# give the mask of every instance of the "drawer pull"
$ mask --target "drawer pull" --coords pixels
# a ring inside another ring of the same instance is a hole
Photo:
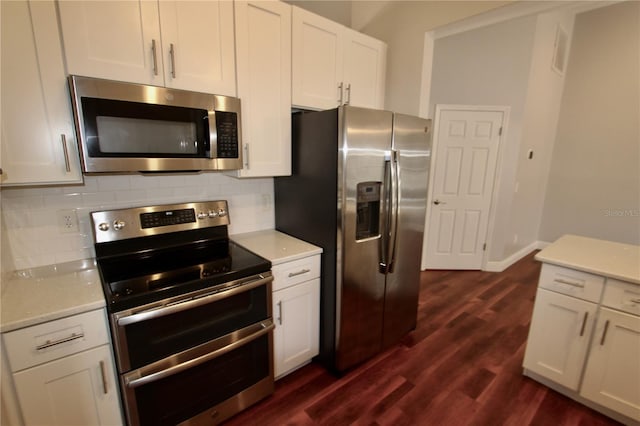
[[[564,284],[579,288],[584,288],[584,284],[580,284],[562,279],[557,278],[553,281],[562,284]]]
[[[586,324],[588,316],[588,312],[585,312],[583,319],[583,320],[580,333],[580,337],[582,337],[584,334]]]
[[[105,363],[102,359],[99,364],[100,364],[100,368],[102,381],[103,387],[103,393],[106,395],[108,392],[107,379],[106,372]]]
[[[635,299],[630,299],[630,302],[633,304],[640,303],[640,298],[633,298]]]
[[[609,320],[606,320],[604,327],[603,334],[600,343],[601,346],[604,345],[606,336],[608,330],[609,324]]]
[[[301,275],[305,274],[311,271],[310,270],[305,268],[297,272],[289,273],[288,276],[290,278]]]
[[[36,347],[36,350],[40,351],[57,345],[75,340],[84,338],[84,333],[72,333],[70,336],[54,341],[47,340],[45,343]]]

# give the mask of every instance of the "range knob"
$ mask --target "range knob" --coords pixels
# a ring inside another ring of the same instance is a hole
[[[108,231],[109,229],[109,224],[105,222],[103,222],[98,225],[98,229],[101,231]]]
[[[113,226],[114,230],[120,230],[125,227],[126,223],[123,221],[119,220],[115,220]]]
[[[197,218],[200,219],[204,219],[208,217],[209,216],[208,213],[204,212],[200,212],[197,214]]]
[[[208,213],[208,217],[211,218],[216,218],[218,216],[218,212],[211,210]]]
[[[218,210],[218,215],[219,217],[223,217],[227,215],[227,211],[221,208],[221,209]]]

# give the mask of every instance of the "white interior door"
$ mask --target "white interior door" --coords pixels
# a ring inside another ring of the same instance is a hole
[[[424,263],[428,269],[481,269],[482,265],[498,155],[499,146],[505,114],[505,110],[468,107],[444,107],[438,106],[436,110],[436,123],[434,144],[432,193],[429,201],[424,252],[425,256]]]

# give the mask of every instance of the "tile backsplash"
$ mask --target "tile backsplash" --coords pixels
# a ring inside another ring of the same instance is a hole
[[[229,232],[233,234],[273,228],[275,223],[273,201],[274,195],[272,178],[240,180],[220,173],[198,173],[200,174],[85,176],[83,185],[56,187],[24,188],[3,188],[0,193],[4,226],[3,235],[11,252],[15,269],[29,268],[94,257],[93,239],[89,215],[91,211],[149,205],[224,199],[228,201],[231,221]],[[60,221],[60,217],[71,211],[77,216],[78,229],[67,230]]]

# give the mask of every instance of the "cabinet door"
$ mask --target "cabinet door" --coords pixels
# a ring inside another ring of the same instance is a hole
[[[280,377],[310,360],[314,356],[318,354],[319,346],[319,297],[320,279],[314,279],[273,293],[273,313],[276,325],[274,333],[274,342],[275,378]]]
[[[386,61],[386,43],[349,29],[345,29],[344,85],[345,83],[345,103],[355,106],[379,109],[383,108],[384,100]]]
[[[596,304],[542,289],[538,289],[536,297],[524,361],[524,367],[572,390],[577,390],[581,373],[583,368],[596,310]]]
[[[242,102],[242,136],[244,148],[243,153],[243,169],[232,174],[242,177],[278,176],[291,175],[291,6],[282,2],[270,1],[238,1],[236,5],[236,25],[238,94]]]
[[[112,363],[110,346],[104,345],[99,347],[19,372],[14,374],[15,386],[25,423],[29,425],[122,425],[116,379]]]
[[[601,308],[588,361],[581,393],[586,398],[640,422],[640,317],[604,308]]]
[[[68,74],[78,75],[153,85],[164,85],[163,65],[157,2],[148,0],[128,1],[62,1],[58,2]]]
[[[341,104],[344,97],[344,87],[340,89],[343,79],[343,33],[344,27],[339,24],[299,8],[292,7],[292,102],[294,106],[312,109],[329,109],[334,108]]]
[[[2,127],[1,131],[2,173],[2,185],[21,185],[71,183],[81,183],[82,179],[64,67],[54,2],[50,1],[23,1],[1,1],[1,77]]]
[[[234,17],[233,2],[222,0],[218,1],[159,1],[165,83],[167,87],[232,96],[236,95],[234,40]]]

